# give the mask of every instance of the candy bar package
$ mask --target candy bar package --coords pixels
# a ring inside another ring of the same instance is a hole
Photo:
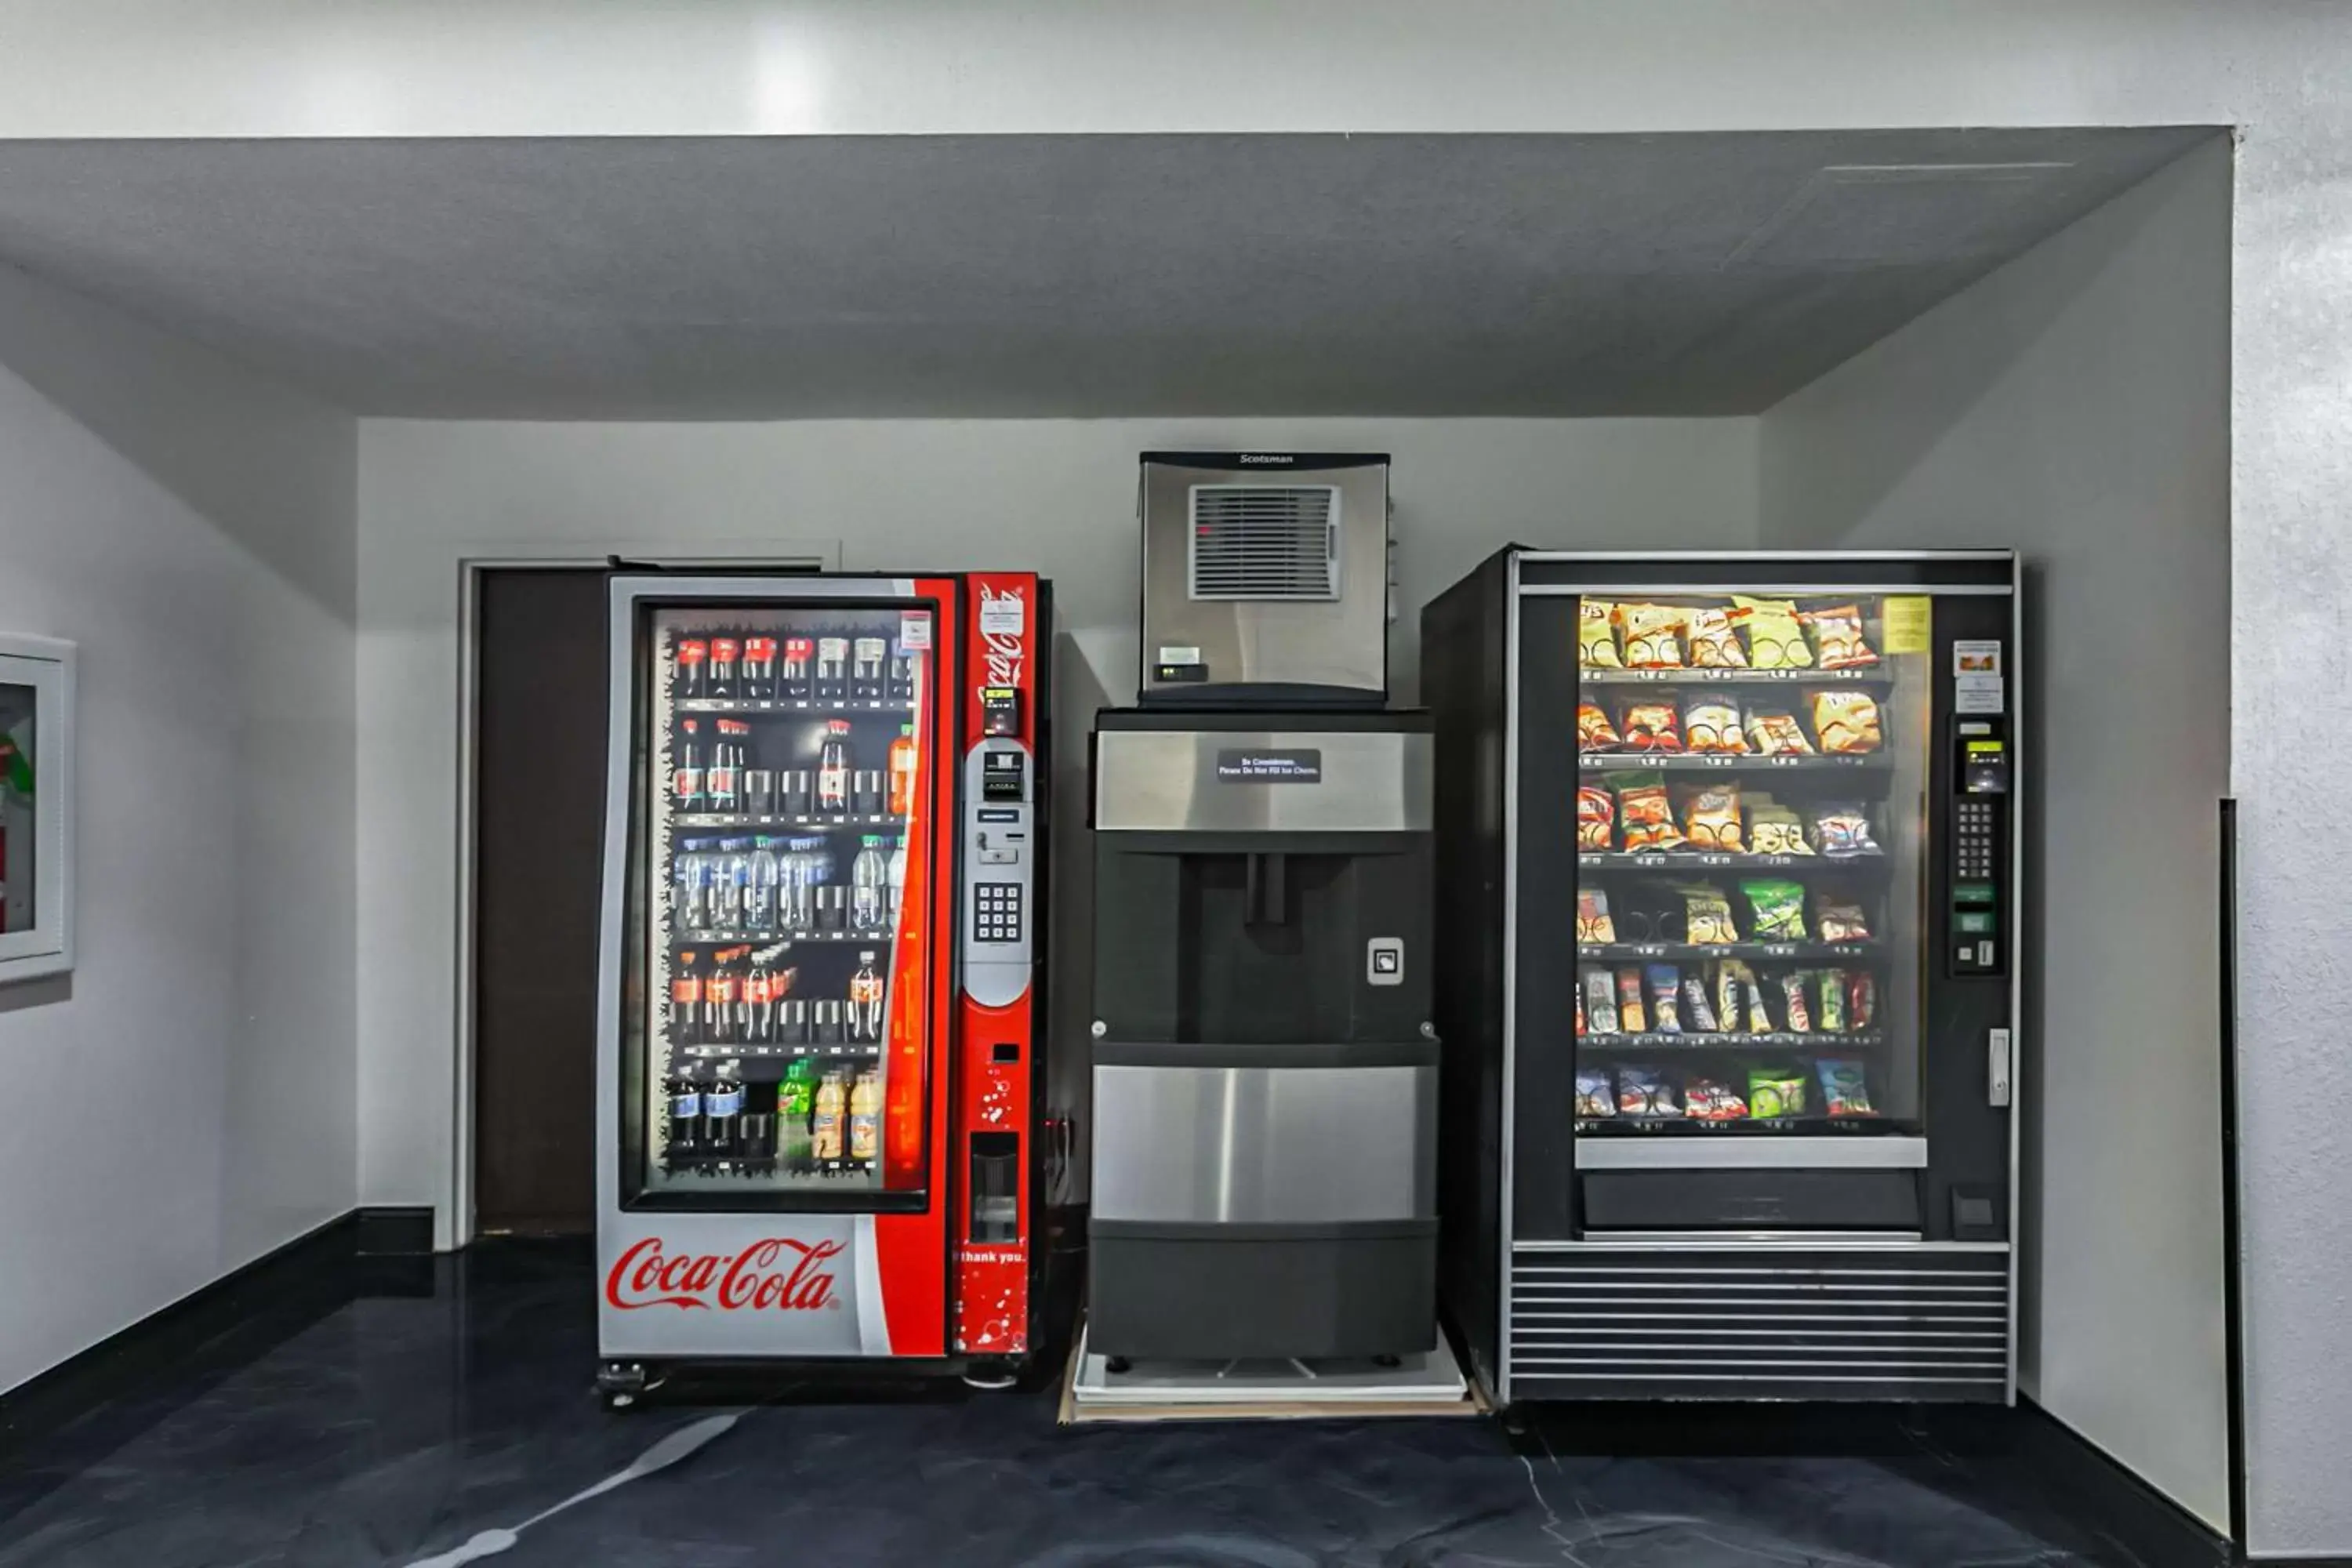
[[[1883,742],[1877,703],[1869,694],[1856,690],[1820,690],[1809,695],[1814,731],[1822,752],[1833,754],[1860,754],[1876,752]]]
[[[1688,698],[1683,711],[1683,732],[1688,751],[1694,754],[1748,754],[1750,747],[1741,727],[1739,710],[1735,700],[1712,694]]]
[[[1652,1028],[1654,1032],[1664,1034],[1681,1034],[1683,1030],[1680,1016],[1680,986],[1678,971],[1674,964],[1655,963],[1646,966],[1645,976],[1648,983]]]
[[[1746,735],[1755,754],[1769,756],[1812,754],[1813,749],[1795,714],[1783,708],[1751,708],[1746,717]]]
[[[1746,848],[1741,820],[1740,788],[1737,782],[1728,780],[1695,788],[1685,797],[1684,829],[1690,847],[1696,850],[1738,854]]]
[[[1774,879],[1743,880],[1738,887],[1749,904],[1752,919],[1752,940],[1761,942],[1793,942],[1806,940],[1803,885],[1791,880]]]
[[[1825,803],[1813,807],[1812,837],[1815,846],[1823,856],[1839,857],[1877,854],[1880,849],[1872,837],[1867,810],[1859,805]]]
[[[1877,1114],[1869,1100],[1865,1070],[1862,1062],[1847,1059],[1822,1058],[1815,1063],[1826,1112],[1831,1117],[1871,1116]]]
[[[1579,886],[1577,912],[1577,939],[1580,943],[1613,943],[1617,939],[1605,889],[1596,887]]]
[[[1847,1016],[1850,1028],[1857,1032],[1868,1030],[1873,1026],[1875,1012],[1875,990],[1874,976],[1866,970],[1847,971]]]
[[[1623,667],[1612,628],[1612,612],[1616,606],[1607,602],[1587,598],[1580,602],[1580,664],[1585,668],[1619,668]]]
[[[1607,1118],[1618,1114],[1612,1076],[1606,1069],[1580,1068],[1575,1074],[1575,1115],[1580,1119]]]
[[[1740,965],[1734,962],[1723,962],[1715,966],[1715,1009],[1719,1029],[1726,1033],[1737,1032],[1741,1028],[1742,997],[1740,980]]]
[[[1603,709],[1598,703],[1583,702],[1578,708],[1579,749],[1581,753],[1607,752],[1620,748],[1622,739]]]
[[[1740,985],[1743,997],[1748,1033],[1754,1035],[1766,1035],[1773,1032],[1772,1023],[1766,1006],[1760,984],[1751,970],[1742,963],[1740,967]]]
[[[1863,668],[1878,664],[1878,655],[1866,645],[1863,617],[1857,605],[1847,604],[1832,607],[1800,612],[1799,619],[1813,637],[1820,668],[1827,669]]]
[[[1760,1120],[1771,1120],[1803,1116],[1806,1110],[1806,1079],[1801,1071],[1759,1068],[1751,1070],[1748,1076],[1748,1101],[1752,1117]]]
[[[1745,622],[1752,667],[1762,669],[1811,668],[1814,659],[1793,602],[1733,595],[1735,618]]]
[[[1685,906],[1685,942],[1693,944],[1725,945],[1738,942],[1739,938],[1728,899],[1718,889],[1705,884],[1690,884],[1678,887]]]
[[[1684,1091],[1687,1114],[1691,1119],[1712,1121],[1744,1120],[1748,1116],[1748,1103],[1731,1085],[1707,1078],[1694,1076],[1685,1078]]]
[[[1676,710],[1671,701],[1632,701],[1623,709],[1621,748],[1639,752],[1680,753],[1684,749]]]
[[[1733,626],[1729,614],[1723,609],[1708,607],[1688,611],[1687,630],[1690,661],[1695,668],[1747,668],[1748,661]]]
[[[1708,998],[1707,989],[1699,973],[1696,971],[1681,976],[1682,1012],[1690,1031],[1709,1034],[1720,1032],[1721,1026]]]
[[[1783,1014],[1789,1033],[1813,1033],[1813,1025],[1802,973],[1791,971],[1779,975],[1779,987],[1783,1005]]]
[[[1801,822],[1794,809],[1779,804],[1769,795],[1752,793],[1748,798],[1748,850],[1755,855],[1811,856],[1815,852],[1805,837]]]
[[[1819,939],[1825,942],[1863,942],[1871,939],[1867,920],[1861,905],[1847,901],[1819,901],[1815,907]]]
[[[1586,966],[1579,973],[1590,1032],[1595,1035],[1613,1035],[1620,1032],[1612,980],[1609,971],[1598,966]]]
[[[1684,664],[1681,640],[1688,613],[1680,607],[1654,604],[1620,604],[1614,606],[1612,621],[1622,636],[1625,666],[1635,668],[1681,668]]]
[[[1678,847],[1685,840],[1674,823],[1667,788],[1661,774],[1644,773],[1627,776],[1618,782],[1617,809],[1622,830],[1622,846],[1626,851],[1662,850]]]
[[[1829,969],[1814,973],[1815,1022],[1818,1032],[1834,1034],[1845,1032],[1845,974],[1842,970]]]
[[[1578,840],[1580,852],[1606,852],[1612,847],[1616,806],[1608,790],[1597,785],[1580,785],[1578,791]]]
[[[1641,971],[1636,967],[1627,966],[1616,971],[1617,1016],[1622,1030],[1627,1033],[1638,1034],[1650,1032],[1643,1004]]]
[[[1617,1072],[1618,1103],[1621,1112],[1628,1116],[1680,1117],[1683,1113],[1665,1074],[1654,1068],[1623,1067]]]

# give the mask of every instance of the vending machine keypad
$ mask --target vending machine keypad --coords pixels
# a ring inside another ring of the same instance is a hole
[[[2007,815],[2010,788],[2010,761],[2002,721],[1973,720],[1961,722],[1954,759],[1956,782],[1948,861],[1949,900],[1947,950],[1952,975],[1998,975],[2006,970],[2007,935],[2003,926]]]
[[[1008,942],[1020,941],[1024,905],[1023,888],[1019,882],[976,882],[972,912],[972,931],[975,941],[985,942]]]

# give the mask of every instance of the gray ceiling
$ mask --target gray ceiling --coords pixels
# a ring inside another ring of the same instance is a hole
[[[2214,133],[2189,128],[1612,136],[1202,136],[0,143],[0,258],[182,331],[363,414],[559,418],[1220,415],[1720,415],[1758,411]]]

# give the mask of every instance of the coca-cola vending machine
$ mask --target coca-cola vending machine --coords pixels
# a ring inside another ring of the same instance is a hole
[[[896,578],[615,575],[611,585],[612,706],[598,1050],[599,1386],[610,1405],[628,1405],[679,1363],[888,1359],[926,1368],[1007,1374],[1031,1352],[1041,1264],[1044,908],[1050,584],[1024,573]]]

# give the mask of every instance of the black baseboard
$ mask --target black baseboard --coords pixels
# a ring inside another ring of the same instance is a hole
[[[434,1250],[434,1212],[428,1205],[362,1207],[354,1212],[353,1252],[359,1257],[405,1257],[430,1256]]]
[[[2239,1559],[2231,1542],[2038,1404],[2021,1395],[2017,1410],[2018,1451],[2053,1491],[2068,1499],[2070,1511],[2154,1568],[2228,1568]]]

